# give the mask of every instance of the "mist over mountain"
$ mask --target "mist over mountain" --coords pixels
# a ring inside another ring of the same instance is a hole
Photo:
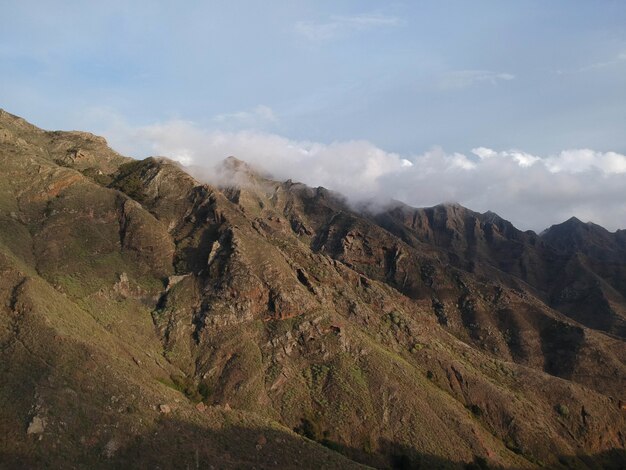
[[[356,204],[366,202],[383,207],[391,200],[399,200],[414,206],[430,206],[445,202],[457,202],[482,212],[493,210],[506,216],[518,227],[539,232],[573,216],[600,224],[614,231],[626,225],[626,207],[622,202],[626,197],[626,156],[618,152],[602,152],[584,148],[563,150],[553,154],[539,155],[519,150],[496,151],[485,147],[472,148],[470,152],[449,152],[437,146],[421,154],[404,154],[388,151],[368,141],[336,141],[328,144],[290,139],[271,131],[245,130],[258,119],[259,111],[251,110],[238,118],[233,130],[224,129],[226,117],[206,126],[183,120],[172,120],[145,126],[133,126],[117,115],[106,114],[99,127],[113,147],[127,154],[142,158],[151,155],[165,155],[189,167],[189,171],[201,180],[210,181],[225,155],[245,156],[247,162],[280,180],[293,179],[314,186],[322,186],[340,192]],[[272,109],[265,109],[263,115],[265,120]]]
[[[573,218],[539,233],[522,231],[493,211],[477,212],[450,202],[420,209],[397,201],[374,210],[327,189],[270,177],[238,151],[197,180],[179,163],[162,156],[133,160],[112,150],[103,138],[86,132],[45,131],[0,110],[0,424],[0,463],[5,468],[500,468],[623,468],[626,449],[626,234]]]

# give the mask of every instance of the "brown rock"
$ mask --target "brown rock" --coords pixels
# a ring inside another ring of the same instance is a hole
[[[159,407],[159,411],[164,414],[168,414],[171,412],[171,408],[169,405],[165,404],[160,404]]]
[[[42,418],[38,416],[34,416],[27,429],[27,434],[39,434],[43,433],[45,428],[46,422],[45,418]]]

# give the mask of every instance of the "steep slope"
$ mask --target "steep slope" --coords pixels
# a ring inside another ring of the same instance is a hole
[[[552,226],[542,234],[541,238],[551,245],[567,259],[561,270],[561,276],[552,284],[550,292],[550,301],[552,305],[576,320],[591,327],[613,333],[626,339],[626,245],[622,230],[612,234],[600,226],[590,223],[584,223],[574,217],[561,224]]]
[[[416,209],[399,204],[387,211],[372,215],[374,221],[415,248],[424,243],[433,244],[442,249],[449,263],[473,274],[492,280],[496,279],[510,287],[528,291],[551,307],[586,326],[626,338],[626,267],[626,247],[621,231],[613,234],[594,224],[585,224],[574,218],[562,224],[551,227],[539,236],[532,231],[522,232],[492,212],[480,214],[457,205],[443,205],[430,208]]]
[[[623,340],[585,326],[548,306],[553,279],[570,257],[549,240],[518,230],[494,214],[477,214],[456,205],[417,210],[401,205],[373,215],[351,208],[337,194],[296,183],[272,181],[233,157],[225,161],[222,170],[225,188],[198,183],[176,164],[160,157],[135,162],[115,154],[102,140],[79,133],[46,133],[6,113],[0,113],[0,162],[6,170],[0,176],[0,254],[2,258],[2,378],[7,380],[0,402],[4,431],[0,451],[8,462],[26,461],[40,466],[78,462],[77,466],[160,465],[165,468],[192,465],[345,467],[359,462],[380,467],[457,468],[461,467],[532,468],[540,464],[556,468],[618,468],[624,458],[626,353]],[[88,157],[71,158],[77,150]]]
[[[194,266],[197,275],[187,277],[165,297],[155,315],[172,356],[210,391],[213,403],[227,403],[269,414],[296,428],[304,425],[318,439],[335,442],[354,458],[382,466],[385,462],[367,454],[370,448],[389,456],[395,450],[383,448],[388,442],[409,450],[421,438],[420,450],[447,458],[454,450],[440,447],[453,441],[458,456],[460,441],[469,443],[465,459],[470,461],[476,445],[474,435],[488,443],[496,426],[500,428],[499,438],[518,450],[509,424],[491,422],[485,427],[472,427],[466,407],[483,410],[472,395],[481,389],[499,420],[513,419],[511,391],[533,382],[527,375],[501,392],[502,377],[485,377],[484,371],[459,371],[458,356],[470,352],[455,350],[456,339],[437,325],[444,322],[448,331],[488,353],[468,361],[473,370],[483,361],[506,359],[583,383],[603,393],[623,393],[613,374],[624,375],[622,344],[579,327],[526,294],[508,290],[503,284],[484,284],[442,262],[443,253],[427,244],[418,252],[356,213],[330,192],[297,184],[272,182],[257,175],[248,185],[216,191],[206,188],[205,201],[199,203],[192,187],[186,221],[204,221],[204,243],[212,249],[193,255],[205,264]],[[174,165],[148,159],[137,172],[147,188],[144,195],[164,194],[151,183],[179,171]],[[530,427],[545,430],[546,423],[537,423],[536,408],[542,405],[546,415],[555,415],[554,406],[534,397],[516,421],[530,424],[519,434],[532,441]],[[498,463],[514,457],[493,440],[482,452]],[[384,397],[390,385],[400,404],[390,419]],[[451,422],[467,422],[471,435],[440,435],[441,430],[460,432]],[[472,392],[465,390],[453,370],[473,378]],[[556,450],[528,451],[530,459],[543,459]],[[157,200],[148,198],[144,202],[160,218]],[[459,403],[441,401],[441,389],[453,395]],[[399,361],[397,374],[384,365],[395,358]],[[342,382],[356,374],[360,388]],[[435,363],[430,364],[431,348],[437,348]],[[349,416],[355,410],[370,410],[361,416]],[[414,430],[433,429],[418,437]],[[231,158],[226,166],[241,166]],[[553,391],[550,396],[557,397],[563,392]],[[584,403],[582,396],[572,402]]]
[[[250,414],[222,408],[197,407],[185,395],[185,374],[165,359],[162,344],[150,315],[172,273],[174,244],[165,226],[138,203],[118,191],[103,187],[90,178],[109,175],[110,166],[130,163],[106,147],[104,140],[79,133],[45,133],[2,111],[0,118],[2,141],[0,145],[0,273],[0,375],[3,385],[0,392],[0,468],[67,468],[154,467],[175,468],[214,464],[222,468],[269,465],[294,468],[308,461],[318,461],[329,467],[342,468],[353,464],[336,453],[307,441],[273,421]],[[92,145],[93,161],[64,160],[69,148]]]

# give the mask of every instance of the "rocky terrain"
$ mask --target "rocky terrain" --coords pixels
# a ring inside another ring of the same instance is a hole
[[[349,205],[339,194],[289,181],[277,182],[232,157],[222,163],[222,187],[202,184],[165,157],[134,161],[111,150],[102,138],[83,132],[46,132],[4,111],[0,111],[0,426],[0,468],[8,468],[408,468],[625,468],[626,449],[626,231],[611,232],[573,218],[540,234],[520,231],[494,213],[480,214],[455,204],[415,210],[398,202],[376,213]]]

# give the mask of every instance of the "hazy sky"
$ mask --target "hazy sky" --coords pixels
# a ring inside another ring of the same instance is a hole
[[[493,209],[523,228],[539,229],[575,214],[613,228],[626,227],[626,5],[624,0],[322,1],[316,0],[230,1],[0,1],[0,107],[47,129],[86,129],[106,136],[114,148],[139,158],[158,152],[194,164],[208,164],[234,153],[279,175],[327,186],[360,198],[370,196],[395,197],[419,206],[453,199],[477,210]]]

